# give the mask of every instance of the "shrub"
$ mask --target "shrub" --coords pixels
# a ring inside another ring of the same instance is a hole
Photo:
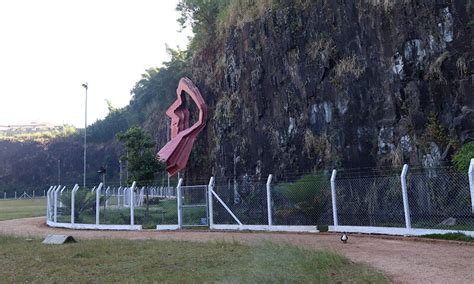
[[[310,221],[317,222],[322,214],[328,209],[330,201],[328,186],[329,183],[328,178],[321,173],[313,175],[306,175],[293,182],[280,184],[276,188],[276,192],[280,194],[293,205],[293,206],[284,208],[284,215],[302,214]]]
[[[470,164],[471,159],[474,159],[474,141],[473,141],[463,145],[456,153],[453,157],[454,164],[457,169],[462,172],[465,173],[467,172]]]
[[[79,223],[82,222],[82,217],[84,213],[88,213],[95,212],[96,204],[96,194],[86,189],[79,189],[75,195],[75,221]],[[59,210],[60,215],[71,215],[71,196],[70,192],[63,194],[60,199],[63,205]],[[99,203],[102,204],[106,200],[102,196]]]

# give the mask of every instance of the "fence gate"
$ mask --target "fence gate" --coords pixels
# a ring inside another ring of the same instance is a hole
[[[181,227],[196,227],[209,226],[209,218],[208,195],[208,185],[195,185],[193,186],[180,186],[180,197],[178,198],[179,216]]]

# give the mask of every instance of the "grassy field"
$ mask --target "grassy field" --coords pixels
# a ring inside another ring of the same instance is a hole
[[[121,282],[246,282],[295,282],[328,283],[345,282],[358,283],[388,283],[383,275],[362,265],[352,263],[346,259],[332,252],[310,251],[284,245],[265,243],[255,246],[249,246],[236,243],[222,242],[195,243],[191,242],[110,240],[91,240],[60,246],[44,245],[38,240],[28,240],[0,235],[0,279],[8,283],[29,282]]]
[[[30,199],[8,200],[0,200],[0,221],[5,220],[23,218],[32,217],[45,216],[46,204],[46,198],[40,198],[38,199]]]

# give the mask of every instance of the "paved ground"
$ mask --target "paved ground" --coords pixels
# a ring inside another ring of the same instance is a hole
[[[123,231],[81,231],[50,228],[45,225],[44,217],[0,221],[0,234],[43,237],[49,234],[68,234],[80,239],[115,238],[139,239],[176,240],[201,241],[220,240],[236,240],[240,242],[251,244],[263,240],[270,240],[278,242],[283,242],[312,249],[326,249],[333,250],[344,255],[354,262],[365,263],[381,271],[394,282],[399,283],[474,283],[474,245],[442,241],[430,241],[411,238],[382,237],[355,235],[350,235],[348,244],[342,244],[338,235],[332,234],[261,233],[235,232],[186,231],[174,232],[140,231],[131,232]]]

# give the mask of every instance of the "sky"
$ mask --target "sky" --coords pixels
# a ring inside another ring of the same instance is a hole
[[[85,106],[85,90],[82,86],[83,82],[88,82],[88,125],[108,114],[106,99],[111,100],[113,107],[122,107],[128,104],[131,97],[130,91],[147,68],[161,66],[162,62],[169,59],[165,46],[186,48],[190,31],[179,32],[180,27],[176,20],[179,14],[175,11],[177,0],[0,0],[0,125],[36,122],[47,122],[57,124],[71,124],[77,127],[84,127]]]

